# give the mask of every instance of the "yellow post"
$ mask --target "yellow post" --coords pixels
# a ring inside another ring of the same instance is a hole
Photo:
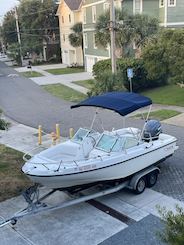
[[[60,125],[58,124],[56,124],[56,132],[57,140],[59,143],[60,139]]]
[[[70,127],[69,132],[70,140],[74,135],[74,130],[75,129],[71,128]]]
[[[38,145],[41,145],[42,143],[42,127],[40,124],[38,127]]]

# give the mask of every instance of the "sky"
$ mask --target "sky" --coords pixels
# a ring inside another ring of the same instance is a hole
[[[5,15],[6,13],[6,12],[12,9],[18,2],[17,0],[0,0],[0,24],[2,21],[4,13]]]

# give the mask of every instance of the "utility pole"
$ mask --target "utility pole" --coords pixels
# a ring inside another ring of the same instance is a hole
[[[112,73],[116,73],[116,57],[115,52],[116,48],[115,41],[115,13],[114,0],[110,0],[110,26],[111,42],[111,61],[112,69]]]
[[[20,31],[18,19],[17,9],[15,6],[15,15],[16,25],[18,40],[20,53],[21,63],[21,67],[23,65],[23,61],[22,50],[21,39],[20,35]]]

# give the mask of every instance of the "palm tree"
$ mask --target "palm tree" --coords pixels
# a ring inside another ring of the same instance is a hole
[[[141,48],[144,44],[148,38],[157,32],[159,27],[158,22],[159,21],[155,18],[149,17],[145,15],[129,15],[122,10],[118,9],[116,9],[116,21],[115,26],[116,36],[116,40],[115,40],[117,48],[121,48],[124,54],[126,55],[126,48],[132,46],[133,42],[135,43],[138,48]],[[96,26],[96,33],[95,38],[97,45],[100,45],[106,48],[108,44],[110,44],[110,30],[109,26],[110,20],[110,16],[109,12],[107,12],[100,16],[99,17]]]
[[[132,23],[134,28],[133,29],[133,33],[135,44],[139,47],[140,47],[144,46],[145,42],[151,37],[152,37],[157,33],[159,28],[159,24],[158,19],[149,17],[150,16],[144,15],[136,14],[138,15],[134,15],[133,21]]]
[[[74,32],[70,34],[69,35],[69,40],[70,44],[74,47],[81,47],[83,56],[83,64],[84,62],[84,54],[83,39],[83,32],[82,23],[80,22],[78,23],[77,23],[70,29]]]

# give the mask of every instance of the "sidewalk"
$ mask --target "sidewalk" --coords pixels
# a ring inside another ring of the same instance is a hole
[[[31,156],[32,155],[37,153],[52,146],[52,139],[50,134],[42,133],[42,145],[38,146],[38,129],[33,128],[22,124],[17,123],[9,119],[5,119],[11,123],[11,124],[10,128],[6,131],[0,130],[0,144],[3,144],[16,150],[20,151],[24,153],[32,152]],[[67,138],[61,137],[59,142],[64,142]]]
[[[44,76],[42,77],[38,77],[32,78],[30,79],[36,83],[36,84],[41,85],[57,84],[59,83],[69,87],[77,91],[85,94],[89,91],[88,89],[78,85],[72,82],[83,80],[93,79],[93,77],[91,73],[85,72],[69,74],[58,75],[54,75],[44,70],[51,69],[64,68],[67,66],[63,64],[55,64],[53,65],[33,66],[31,71],[35,71],[40,73]],[[24,72],[29,71],[31,70],[26,67],[22,67],[14,69],[18,72]]]
[[[88,91],[89,90],[85,88],[74,83],[72,83],[76,81],[92,79],[92,74],[87,72],[83,72],[81,73],[68,74],[62,75],[52,75],[50,74],[49,76],[39,77],[31,78],[36,84],[41,85],[55,84],[60,83],[73,89],[85,94],[87,94]]]

